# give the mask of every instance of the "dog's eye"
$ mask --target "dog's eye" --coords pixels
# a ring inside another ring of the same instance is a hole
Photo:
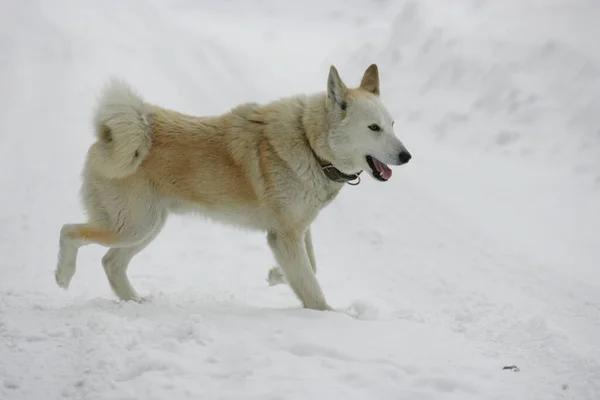
[[[372,124],[368,126],[370,130],[375,131],[377,132],[381,130],[380,126],[376,124]]]

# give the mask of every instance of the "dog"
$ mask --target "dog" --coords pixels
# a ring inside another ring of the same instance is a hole
[[[330,68],[325,92],[285,97],[263,105],[251,102],[236,106],[224,114],[213,116],[191,116],[147,102],[126,83],[111,77],[101,92],[93,120],[96,140],[88,150],[83,168],[81,196],[89,221],[79,224],[64,224],[60,231],[58,259],[55,278],[58,285],[66,291],[75,272],[78,248],[94,243],[110,249],[101,260],[112,291],[122,301],[143,301],[132,286],[126,272],[131,259],[148,245],[161,231],[169,213],[199,213],[214,220],[263,232],[278,265],[267,273],[270,284],[287,283],[305,308],[316,310],[331,310],[316,277],[317,268],[311,234],[311,224],[322,209],[332,202],[345,184],[358,185],[362,171],[367,171],[376,180],[385,182],[393,175],[390,167],[405,164],[412,158],[410,153],[393,131],[394,120],[380,99],[379,71],[375,63],[365,70],[359,87],[348,89],[333,64]]]

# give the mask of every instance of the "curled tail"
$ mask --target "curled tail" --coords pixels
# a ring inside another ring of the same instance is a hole
[[[148,106],[141,97],[137,94],[125,83],[113,78],[105,87],[102,92],[94,116],[94,122],[97,140],[90,149],[88,155],[88,160],[90,168],[108,178],[123,178],[134,173],[149,153],[152,142],[152,130]]]

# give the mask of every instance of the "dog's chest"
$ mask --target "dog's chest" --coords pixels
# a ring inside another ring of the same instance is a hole
[[[324,174],[320,167],[316,162],[307,164],[304,157],[301,162],[293,163],[289,163],[293,166],[279,183],[277,190],[279,199],[283,201],[285,212],[290,214],[287,216],[298,222],[312,222],[321,210],[333,201],[343,186],[343,184],[332,181]]]
[[[333,201],[341,189],[341,185],[331,182],[327,180],[316,184],[319,181],[314,181],[312,184],[295,189],[293,196],[288,200],[295,218],[295,219],[312,221],[322,209]]]

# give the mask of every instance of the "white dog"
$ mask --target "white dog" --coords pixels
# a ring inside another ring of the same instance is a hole
[[[315,275],[316,267],[310,227],[320,210],[333,200],[345,183],[356,184],[363,169],[379,181],[386,181],[393,175],[388,165],[400,165],[408,162],[412,156],[393,132],[393,119],[382,103],[380,97],[378,68],[374,63],[366,70],[358,88],[346,88],[335,67],[330,68],[326,92],[280,99],[265,105],[250,103],[239,105],[223,115],[202,117],[187,115],[146,102],[123,82],[113,81],[105,88],[95,115],[96,141],[89,150],[84,168],[82,195],[89,219],[84,224],[66,224],[61,228],[58,264],[55,274],[58,285],[66,289],[75,273],[77,252],[81,246],[93,243],[110,247],[102,261],[111,288],[121,300],[141,300],[130,283],[126,273],[130,260],[157,236],[170,212],[199,212],[214,219],[266,232],[268,243],[278,264],[268,275],[272,283],[287,281],[305,307],[320,310],[330,309]]]

